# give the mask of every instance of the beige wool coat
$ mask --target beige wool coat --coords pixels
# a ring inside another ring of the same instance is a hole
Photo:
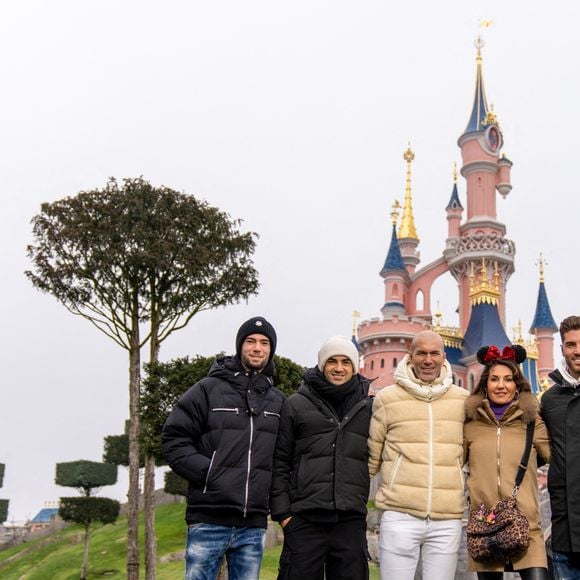
[[[522,392],[519,397],[505,412],[501,419],[497,421],[490,407],[489,402],[481,393],[472,395],[466,400],[466,413],[467,419],[464,430],[464,446],[465,460],[469,465],[469,475],[467,485],[471,506],[477,507],[482,503],[489,508],[501,499],[511,496],[518,467],[525,447],[526,429],[527,422],[535,419],[535,430],[532,448],[527,470],[517,495],[518,505],[529,521],[530,529],[530,546],[524,555],[512,561],[514,570],[532,567],[547,567],[547,563],[543,535],[540,525],[539,498],[536,474],[538,453],[549,463],[550,457],[549,439],[546,427],[538,416],[538,401],[532,393]],[[469,571],[499,571],[504,569],[503,564],[482,564],[469,560]]]
[[[383,388],[375,397],[369,433],[369,472],[372,477],[380,471],[382,481],[375,498],[375,505],[381,509],[404,512],[420,518],[445,519],[460,519],[464,512],[464,480],[462,468],[463,458],[463,428],[467,390],[452,384],[450,366],[446,361],[439,378],[434,384],[420,384],[412,373],[405,357],[395,371],[396,384]]]

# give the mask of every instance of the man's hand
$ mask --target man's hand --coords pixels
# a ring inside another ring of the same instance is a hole
[[[292,518],[292,516],[289,517],[285,519],[280,522],[281,527],[283,530],[288,523],[289,523]]]

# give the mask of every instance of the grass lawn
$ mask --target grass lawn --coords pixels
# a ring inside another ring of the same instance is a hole
[[[82,546],[83,532],[79,526],[71,526],[42,539],[28,542],[0,552],[0,579],[5,580],[78,580],[82,561]],[[126,537],[127,527],[125,518],[120,518],[116,524],[98,527],[91,534],[89,553],[88,578],[93,580],[100,579],[108,579],[121,580],[126,578]],[[177,553],[184,549],[185,539],[184,504],[168,504],[156,509],[156,526],[158,557]],[[260,578],[262,580],[276,580],[281,545],[265,551]],[[157,567],[157,579],[162,580],[175,580],[183,577],[184,565],[182,560],[160,563]],[[378,566],[371,565],[371,580],[379,580]],[[143,528],[141,521],[139,530],[142,536]]]

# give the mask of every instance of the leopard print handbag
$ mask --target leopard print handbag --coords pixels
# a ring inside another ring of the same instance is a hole
[[[501,500],[488,510],[482,503],[478,508],[471,510],[467,526],[467,546],[470,557],[476,562],[485,563],[499,562],[504,563],[524,553],[530,544],[529,529],[529,523],[525,515],[519,510],[517,502],[517,493],[526,471],[530,453],[535,423],[531,422],[527,424],[526,445],[516,477],[515,483],[511,497]]]
[[[511,497],[500,501],[488,510],[482,504],[478,510],[472,510],[467,525],[467,545],[470,556],[474,561],[487,563],[494,562],[505,562],[524,553],[528,547],[530,542],[528,521],[525,515],[519,510],[516,497]]]

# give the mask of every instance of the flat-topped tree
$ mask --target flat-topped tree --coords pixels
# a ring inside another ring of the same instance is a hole
[[[139,387],[141,364],[141,348],[149,342],[151,362],[157,362],[160,345],[172,333],[186,326],[194,315],[202,311],[246,300],[258,291],[258,278],[252,263],[256,234],[239,232],[240,222],[193,196],[164,187],[155,187],[140,177],[118,182],[111,178],[104,189],[81,192],[75,196],[42,205],[40,213],[32,219],[34,241],[27,248],[34,269],[25,273],[37,289],[51,294],[72,313],[83,317],[127,351],[129,356],[129,410],[130,414],[127,566],[128,580],[139,580],[138,542],[139,460]],[[154,459],[146,457],[145,508],[149,515],[146,519],[146,579],[151,580],[155,577],[155,539],[153,523]]]
[[[117,465],[83,460],[73,462],[57,463],[55,483],[60,486],[76,488],[82,496],[78,497],[60,497],[59,515],[64,521],[73,522],[83,526],[85,531],[84,540],[83,562],[81,568],[81,580],[87,579],[87,574],[90,530],[94,523],[108,524],[115,522],[119,514],[120,506],[119,502],[108,498],[95,497],[91,495],[104,486],[116,484],[117,478]]]
[[[8,512],[9,500],[0,499],[0,524],[6,521],[8,516]],[[0,462],[0,487],[4,486],[3,485],[3,481],[5,470],[5,465]]]

